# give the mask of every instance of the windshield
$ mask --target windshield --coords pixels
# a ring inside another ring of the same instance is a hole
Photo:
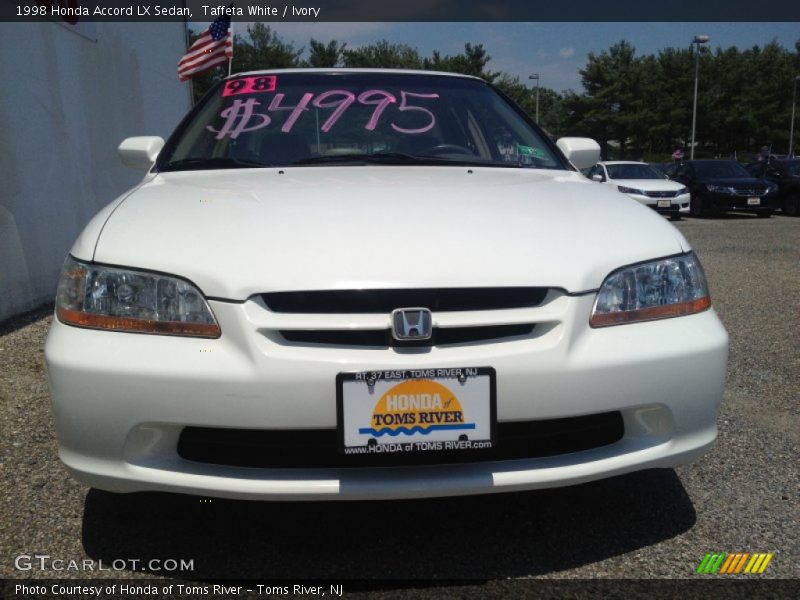
[[[567,169],[550,145],[502,96],[481,81],[457,77],[387,73],[314,73],[308,72],[234,77],[213,90],[186,123],[172,136],[159,157],[158,170],[176,170],[273,166],[344,164],[440,164]]]
[[[606,164],[610,179],[664,179],[663,175],[651,166],[646,164],[618,164],[614,165]]]
[[[750,178],[752,176],[746,169],[736,162],[730,161],[704,161],[694,163],[695,171],[698,177],[705,178],[738,178],[743,177]]]

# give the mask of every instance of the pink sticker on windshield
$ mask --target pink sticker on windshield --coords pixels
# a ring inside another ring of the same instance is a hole
[[[225,97],[242,94],[270,93],[276,90],[277,76],[259,76],[257,77],[248,77],[231,80],[226,82],[223,88],[222,96]]]

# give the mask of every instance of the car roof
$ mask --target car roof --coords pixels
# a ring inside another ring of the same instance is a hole
[[[230,75],[228,78],[243,76],[283,74],[301,73],[304,74],[314,73],[323,74],[340,74],[344,73],[359,74],[366,74],[370,73],[379,74],[427,75],[443,76],[476,80],[484,82],[484,80],[475,76],[450,72],[413,69],[366,68],[290,68],[286,69],[269,69],[241,72]]]
[[[606,165],[614,165],[633,164],[640,165],[645,164],[649,164],[645,162],[635,161],[599,161],[599,164]]]

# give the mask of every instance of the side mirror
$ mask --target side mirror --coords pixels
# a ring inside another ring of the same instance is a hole
[[[670,180],[670,176],[666,174],[664,174],[664,179],[669,180]]]
[[[163,138],[155,136],[127,137],[118,147],[118,152],[122,161],[125,166],[135,169],[144,170],[149,170],[152,166],[165,143]]]
[[[603,176],[600,174],[596,173],[592,175],[591,179],[596,182],[602,182],[605,180]]]
[[[563,152],[566,157],[576,168],[581,169],[591,167],[599,161],[600,157],[600,146],[596,141],[590,138],[572,137],[559,138],[556,143],[559,149]]]

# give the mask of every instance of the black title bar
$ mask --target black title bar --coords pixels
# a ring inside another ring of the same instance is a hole
[[[785,0],[757,4],[749,0],[671,0],[667,2],[651,2],[639,0],[614,0],[607,2],[592,0],[573,0],[569,2],[535,2],[531,0],[393,0],[387,1],[365,0],[299,0],[295,1],[235,0],[230,15],[234,21],[286,22],[291,21],[347,22],[360,21],[383,22],[520,22],[563,22],[567,21],[612,22],[800,22],[800,2]],[[0,0],[0,22],[24,22],[62,19],[72,23],[94,21],[212,21],[224,14],[231,2],[216,2],[212,0],[164,0],[142,1],[120,0]]]

